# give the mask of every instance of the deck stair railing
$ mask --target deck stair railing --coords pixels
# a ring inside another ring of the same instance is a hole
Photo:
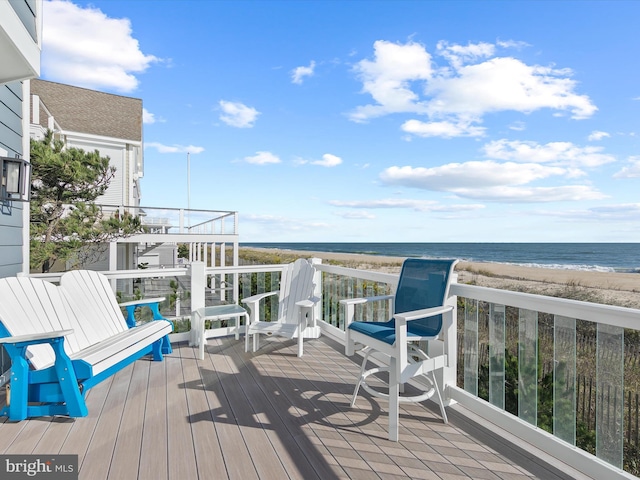
[[[633,463],[639,459],[637,441],[639,420],[637,415],[638,365],[628,358],[640,336],[640,310],[454,283],[451,288],[452,301],[457,305],[456,322],[432,348],[442,349],[444,340],[455,354],[449,356],[449,367],[442,375],[444,393],[451,403],[458,403],[474,415],[501,427],[516,439],[523,440],[565,463],[595,478],[632,479]],[[115,280],[143,282],[150,277],[180,277],[179,284],[189,286],[191,292],[182,292],[186,310],[214,302],[235,302],[244,297],[277,289],[282,265],[260,265],[207,267],[196,261],[190,268],[104,272]],[[391,293],[398,275],[319,264],[318,287],[323,301],[318,313],[323,332],[340,341],[344,339],[344,311],[340,304],[342,299]],[[368,320],[383,320],[387,319],[388,305],[361,311]],[[161,309],[167,317],[175,317],[175,306],[168,302]],[[223,335],[230,334],[225,324],[208,326]],[[261,310],[267,320],[276,307],[275,303]],[[189,333],[177,333],[174,340],[186,340]],[[45,274],[50,280],[55,281],[55,274]]]

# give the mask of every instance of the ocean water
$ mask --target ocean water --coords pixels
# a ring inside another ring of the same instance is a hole
[[[640,273],[640,243],[242,243],[241,246],[265,248],[364,254],[387,256],[429,258],[456,258],[467,261],[504,263],[547,268],[613,272]]]

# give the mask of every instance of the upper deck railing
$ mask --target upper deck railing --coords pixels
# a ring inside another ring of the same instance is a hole
[[[133,215],[140,215],[147,234],[177,234],[210,235],[238,235],[238,211],[208,210],[136,206],[100,204],[104,211],[110,211],[127,212]]]
[[[452,299],[457,306],[454,324],[445,329],[442,339],[428,345],[434,351],[448,351],[448,364],[441,376],[444,394],[450,403],[459,403],[474,414],[509,431],[509,441],[523,440],[593,478],[637,478],[628,472],[638,460],[638,412],[639,366],[629,346],[640,337],[640,310],[454,283],[451,288]],[[250,295],[278,289],[281,265],[251,265],[251,266],[104,272],[119,283],[136,280],[137,286],[125,288],[131,294],[137,289],[145,290],[146,279],[171,278],[174,283],[167,291],[163,313],[167,316],[187,319],[196,302],[235,302]],[[319,264],[317,268],[322,301],[317,314],[324,333],[340,340],[344,339],[344,312],[339,303],[342,299],[393,293],[398,275]],[[388,305],[373,307],[369,304],[356,314],[368,320],[387,320]],[[223,321],[210,327],[222,336],[231,333]],[[205,293],[190,291],[191,285],[204,285]],[[175,340],[186,340],[189,334],[177,333]],[[275,300],[263,315],[278,308]],[[195,271],[200,271],[205,278],[193,278]],[[45,274],[50,280],[56,281],[56,274]]]

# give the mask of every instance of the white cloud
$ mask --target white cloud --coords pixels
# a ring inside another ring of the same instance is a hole
[[[636,222],[640,220],[640,203],[630,204],[615,204],[580,210],[555,210],[535,212],[542,215],[559,217],[568,220],[587,220],[592,222],[609,221],[615,221]]]
[[[339,165],[342,163],[342,159],[340,157],[327,153],[322,156],[322,160],[311,161],[310,164],[326,167],[334,167]]]
[[[347,212],[335,212],[334,214],[341,217],[346,219],[350,219],[359,220],[359,219],[372,220],[376,218],[375,215],[369,213],[365,211],[349,211]]]
[[[402,45],[380,40],[374,43],[374,60],[361,60],[355,67],[355,71],[363,83],[363,92],[370,94],[378,104],[358,107],[350,116],[353,121],[366,121],[370,118],[396,112],[416,112],[425,110],[417,102],[419,96],[410,89],[411,82],[420,80],[424,81],[430,78],[432,74],[431,56],[422,45],[412,42]]]
[[[42,69],[44,78],[78,86],[97,89],[105,88],[123,92],[131,92],[138,87],[139,82],[135,75],[144,72],[153,62],[160,61],[155,56],[142,53],[138,42],[132,35],[131,23],[127,18],[118,19],[109,17],[100,10],[92,7],[83,8],[68,1],[54,0],[43,2],[43,36]]]
[[[380,175],[382,182],[389,185],[396,185],[427,190],[449,192],[461,197],[491,201],[518,202],[542,202],[572,200],[589,200],[605,198],[605,196],[591,186],[577,185],[565,185],[549,187],[531,187],[526,184],[556,176],[575,176],[572,169],[528,163],[484,161],[473,161],[464,163],[454,163],[431,168],[404,166],[387,168]]]
[[[157,120],[154,114],[150,112],[145,108],[143,108],[143,123],[146,124],[151,124],[156,123]]]
[[[592,116],[597,109],[588,96],[575,93],[577,82],[571,78],[571,70],[527,64],[513,57],[495,57],[495,45],[483,42],[464,46],[440,42],[436,50],[449,64],[441,66],[436,65],[425,47],[416,43],[397,44],[380,40],[374,43],[374,60],[365,59],[356,64],[355,71],[363,85],[363,92],[371,95],[375,103],[356,107],[348,116],[355,122],[364,122],[372,118],[393,113],[410,113],[426,115],[430,121],[422,123],[422,128],[415,128],[415,134],[426,136],[445,136],[477,134],[479,130],[473,130],[485,114],[502,111],[513,111],[528,113],[547,108],[559,114],[569,111],[573,119],[583,119]],[[520,46],[514,42],[500,42],[501,47]],[[466,126],[456,130],[451,126]]]
[[[252,128],[257,118],[260,113],[255,108],[247,106],[239,102],[232,102],[220,100],[219,105],[223,113],[220,115],[220,119],[228,125],[240,128]]]
[[[590,141],[597,141],[607,137],[610,137],[610,134],[606,132],[600,131],[593,131],[588,137],[589,142]]]
[[[259,224],[269,230],[280,232],[303,232],[308,231],[311,229],[323,229],[329,227],[329,224],[322,222],[310,221],[306,219],[270,215],[254,214],[250,213],[242,216],[243,222]]]
[[[526,129],[526,125],[524,122],[520,121],[516,121],[512,123],[508,128],[515,131],[523,131]]]
[[[249,156],[244,158],[245,162],[256,165],[261,165],[276,164],[281,163],[281,160],[275,155],[269,152],[263,151],[259,151],[253,156]]]
[[[144,148],[154,148],[160,153],[185,153],[198,154],[206,150],[202,147],[200,147],[191,145],[187,146],[179,145],[166,145],[156,142],[145,142]]]
[[[383,199],[379,200],[351,201],[345,201],[333,200],[329,202],[330,205],[343,208],[383,209],[409,209],[421,212],[434,211],[448,211],[475,210],[484,208],[484,205],[476,204],[458,205],[460,204],[448,205],[442,205],[435,201],[406,199]]]
[[[585,95],[578,95],[573,92],[577,82],[568,78],[570,71],[538,66],[529,66],[513,57],[494,58],[478,64],[461,66],[453,76],[440,76],[432,79],[426,87],[425,92],[432,98],[429,102],[429,115],[455,115],[467,118],[478,118],[487,113],[510,110],[528,113],[544,108],[548,108],[559,111],[570,110],[574,119],[589,118],[597,109]]]
[[[406,166],[402,167],[393,166],[385,169],[380,176],[384,183],[437,191],[455,191],[462,188],[486,187],[512,185],[523,185],[541,179],[566,173],[565,169],[534,164],[520,164],[512,162],[500,163],[492,161],[473,161],[464,163],[453,163],[431,168]]]
[[[540,144],[530,141],[510,141],[502,139],[487,144],[483,147],[485,155],[490,159],[524,162],[546,163],[556,166],[579,168],[584,167],[595,167],[616,161],[615,156],[602,153],[603,148],[594,146],[579,147],[570,142],[552,142],[545,144]]]
[[[463,197],[488,201],[518,203],[544,203],[566,201],[575,201],[598,200],[608,197],[589,185],[566,185],[568,186],[546,187],[514,187],[504,186],[500,187],[478,188],[473,189],[467,188],[452,190],[455,193]]]
[[[306,67],[302,66],[297,67],[291,71],[292,78],[292,82],[296,84],[302,84],[305,77],[313,76],[315,67],[316,65],[315,61],[311,61],[310,65]]]
[[[620,179],[631,178],[640,178],[640,156],[633,156],[628,159],[629,166],[625,166],[618,172],[612,177]]]
[[[473,137],[483,136],[486,128],[472,125],[468,122],[461,122],[453,123],[449,121],[423,122],[419,120],[412,119],[405,122],[401,127],[402,131],[421,137],[438,137],[449,138],[466,136]]]
[[[495,45],[484,42],[474,44],[470,43],[465,46],[455,44],[451,45],[445,41],[440,41],[437,45],[437,50],[440,55],[447,59],[454,68],[458,68],[465,63],[476,60],[493,56],[495,51]]]

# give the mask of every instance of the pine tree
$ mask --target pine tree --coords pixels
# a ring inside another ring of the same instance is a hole
[[[31,153],[32,175],[30,217],[30,265],[32,269],[41,268],[42,272],[48,272],[57,261],[65,262],[71,259],[78,267],[97,260],[106,252],[106,243],[113,239],[142,232],[141,219],[126,212],[105,215],[95,201],[100,195],[104,194],[115,174],[115,168],[109,165],[109,157],[101,157],[98,151],[88,152],[78,148],[66,148],[61,140],[55,139],[52,132],[48,131],[42,140],[31,140]]]

